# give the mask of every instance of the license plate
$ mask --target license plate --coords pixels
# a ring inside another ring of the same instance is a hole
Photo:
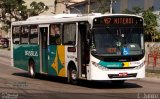
[[[119,73],[119,77],[124,77],[128,76],[128,73]]]

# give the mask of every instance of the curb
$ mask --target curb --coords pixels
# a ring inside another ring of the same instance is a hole
[[[143,81],[153,83],[159,83],[160,85],[160,78],[155,78],[145,77],[147,78],[139,79],[139,81]]]

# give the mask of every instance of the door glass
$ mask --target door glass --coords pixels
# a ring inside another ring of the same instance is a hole
[[[42,72],[43,72],[47,73],[48,71],[48,56],[47,58],[48,55],[47,42],[48,28],[49,27],[42,27],[41,29],[40,27],[41,35],[41,47],[42,51],[41,49],[42,57]]]

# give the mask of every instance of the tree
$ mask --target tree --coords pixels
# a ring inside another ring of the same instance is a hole
[[[45,5],[43,2],[37,2],[33,1],[30,5],[31,9],[27,9],[29,10],[29,16],[35,16],[39,15],[39,14],[44,12],[44,11],[48,10],[48,7],[46,6]]]
[[[110,0],[97,0],[96,4],[99,6],[96,8],[95,8],[97,12],[103,13],[108,12],[109,12],[110,6],[109,7],[110,3]]]
[[[122,13],[129,14],[139,14],[143,12],[142,8],[138,7],[140,6],[136,6],[131,9],[133,10],[126,9],[123,11],[122,12]]]
[[[39,15],[39,14],[44,12],[44,11],[48,10],[48,7],[42,2],[33,2],[30,4],[31,8],[32,9],[28,9],[26,5],[25,7],[25,3],[24,0],[1,0],[0,3],[0,20],[1,18],[0,22],[4,24],[2,28],[4,30],[7,32],[8,32],[8,30],[11,26],[11,22],[13,21],[26,20],[28,17],[28,13],[31,16]]]
[[[21,20],[20,11],[22,11],[27,8],[24,4],[25,2],[22,0],[1,0],[0,6],[1,12],[1,22],[3,22],[5,24],[4,27],[1,28],[8,32],[8,28],[11,26],[11,22],[13,19],[16,20]]]
[[[153,8],[152,7],[148,9],[143,11],[140,7],[136,6],[137,7],[133,7],[132,10],[124,9],[126,10],[122,11],[122,13],[131,14],[141,14],[143,16],[144,20],[144,25],[145,23],[144,27],[145,41],[154,41],[158,39],[160,39],[160,34],[157,30],[156,28],[158,25],[157,21],[157,17],[153,12]]]
[[[159,34],[156,28],[158,25],[157,20],[157,16],[153,13],[153,9],[151,8],[147,9],[147,10],[143,12],[142,17],[143,15],[145,25],[144,26],[144,32],[147,38],[145,39],[148,41],[156,41],[154,40],[159,39]]]

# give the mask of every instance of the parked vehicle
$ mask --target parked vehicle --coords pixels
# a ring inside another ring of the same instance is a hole
[[[0,45],[4,48],[10,47],[9,46],[9,40],[6,38],[0,38]]]

